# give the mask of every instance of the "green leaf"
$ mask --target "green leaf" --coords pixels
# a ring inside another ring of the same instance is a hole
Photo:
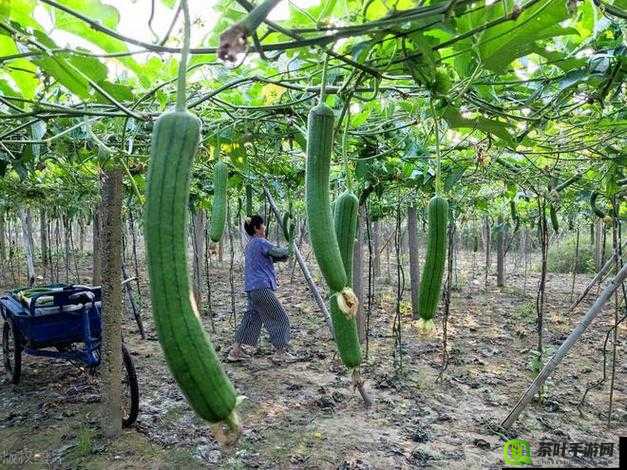
[[[119,84],[115,84],[105,80],[98,83],[99,87],[100,86],[115,99],[122,102],[128,101],[132,101],[135,97],[131,88],[125,85]],[[97,98],[98,102],[110,103],[110,101],[103,96],[99,92]]]
[[[36,74],[37,67],[31,62],[22,58],[20,59],[12,60],[9,64],[4,66],[8,71],[20,90],[23,96],[28,99],[32,99],[35,95],[37,86],[40,84]]]
[[[594,5],[592,0],[583,0],[579,7],[580,11],[578,20],[575,26],[579,33],[582,38],[586,37],[591,36],[594,31],[594,28],[596,20],[596,9]]]
[[[479,130],[487,134],[495,135],[504,141],[509,145],[514,145],[513,139],[508,130],[509,126],[503,122],[481,117],[470,119],[462,117],[458,110],[452,106],[448,106],[442,110],[442,116],[446,121],[450,128],[466,128]]]
[[[318,15],[318,20],[319,22],[330,15],[334,9],[337,2],[337,0],[321,0],[322,8],[322,9],[319,16]]]
[[[77,68],[84,74],[95,82],[98,82],[106,80],[108,70],[106,66],[96,58],[76,55],[73,55],[68,58],[69,62]]]
[[[565,0],[548,0],[542,1],[523,11],[515,21],[508,21],[490,28],[480,36],[479,52],[485,67],[494,72],[501,72],[515,59],[523,56],[533,51],[535,41],[542,39],[549,39],[559,36],[570,34],[577,34],[577,30],[570,28],[563,28],[558,24],[569,17]]]
[[[0,56],[6,56],[18,53],[19,52],[15,43],[11,37],[3,35],[0,35]],[[7,0],[0,0],[2,2]]]
[[[65,12],[51,8],[54,13],[55,27],[74,34],[94,44],[109,53],[122,52],[128,51],[126,44],[122,41],[95,30],[85,22]],[[105,5],[99,0],[60,0],[61,3],[76,11],[81,13],[90,18],[96,18],[100,24],[110,29],[116,30],[119,20],[119,13],[117,9],[109,5]],[[121,57],[116,59],[137,75],[145,86],[150,86],[150,78],[143,73],[143,68],[133,59],[129,57]]]
[[[1,78],[0,77],[0,92],[3,96],[16,96],[20,95],[20,93],[13,89],[11,85],[5,80]],[[0,76],[1,77],[3,72],[1,69],[0,72]]]
[[[41,55],[33,61],[46,73],[56,79],[59,83],[67,88],[67,89],[81,98],[85,99],[89,98],[89,83],[84,79],[71,72],[71,66],[61,56],[45,56]]]
[[[7,8],[9,12],[8,16],[10,19],[24,26],[31,27],[37,29],[41,29],[41,26],[34,19],[34,10],[36,6],[36,0],[0,0],[0,17],[6,17]]]

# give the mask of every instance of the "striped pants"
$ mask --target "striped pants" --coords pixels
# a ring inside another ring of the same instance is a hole
[[[287,347],[290,337],[290,326],[288,316],[272,290],[267,288],[253,290],[247,293],[247,309],[235,334],[235,342],[251,346],[256,346],[260,335],[262,324],[269,333],[270,343],[276,348]]]

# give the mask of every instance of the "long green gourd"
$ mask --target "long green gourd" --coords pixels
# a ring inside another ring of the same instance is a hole
[[[146,246],[153,315],[159,338],[168,366],[190,405],[199,416],[213,424],[213,428],[217,438],[228,442],[239,435],[240,429],[238,416],[235,410],[237,399],[234,387],[224,372],[214,349],[200,322],[197,307],[193,299],[187,270],[186,247],[187,237],[186,222],[192,161],[197,150],[200,137],[200,120],[186,111],[185,98],[185,74],[189,44],[189,14],[186,0],[182,4],[185,17],[185,43],[180,65],[176,111],[163,114],[156,122],[153,130],[145,212]],[[227,424],[229,431],[225,434],[220,423]]]
[[[246,184],[245,189],[245,196],[246,196],[245,200],[246,204],[245,208],[246,212],[246,216],[251,216],[253,213],[253,192],[252,187],[250,184]]]
[[[339,247],[347,279],[347,283],[350,285],[352,281],[353,250],[357,228],[358,209],[359,201],[355,194],[349,191],[346,191],[338,196],[334,205],[334,224]]]
[[[446,256],[447,242],[448,204],[447,199],[437,195],[431,199],[428,209],[428,222],[429,230],[426,254],[419,293],[419,310],[420,318],[418,322],[418,328],[426,332],[433,329],[433,318],[436,312],[440,297]]]
[[[228,166],[221,159],[214,165],[214,194],[212,208],[212,212],[210,224],[210,237],[212,241],[216,243],[220,241],[224,232],[226,217],[226,196],[228,173]]]
[[[346,191],[339,196],[335,202],[334,225],[344,268],[348,278],[348,283],[351,283],[352,274],[353,252],[357,226],[358,204],[358,199],[352,192]],[[342,362],[349,368],[355,368],[360,364],[362,359],[356,317],[352,315],[345,314],[339,307],[337,293],[330,298],[330,310],[336,341]]]
[[[308,131],[305,194],[306,192],[306,209],[310,238],[314,253],[321,272],[327,284],[332,291],[339,292],[348,286],[348,279],[343,265],[336,234],[333,228],[333,220],[329,200],[329,179],[330,163],[333,144],[334,116],[332,110],[322,102],[311,109],[308,118]]]
[[[557,212],[554,205],[551,204],[549,208],[550,217],[553,229],[555,233],[559,233],[559,220],[558,222]]]

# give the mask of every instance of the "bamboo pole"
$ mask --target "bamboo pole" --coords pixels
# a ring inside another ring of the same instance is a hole
[[[520,398],[514,407],[501,423],[502,428],[508,429],[516,421],[520,414],[532,399],[546,380],[557,367],[570,350],[575,343],[601,311],[606,302],[610,299],[614,292],[623,282],[627,276],[627,264],[626,262],[615,277],[610,282],[587,312],[578,325],[571,333],[544,367]]]

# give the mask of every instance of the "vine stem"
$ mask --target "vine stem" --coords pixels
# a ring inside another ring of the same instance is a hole
[[[176,103],[176,112],[182,112],[186,111],[186,74],[187,64],[190,48],[190,34],[191,24],[188,4],[187,0],[181,0],[181,4],[184,16],[184,39],[178,73]]]
[[[348,131],[350,120],[350,99],[347,109],[344,125],[344,131],[342,135],[342,150],[343,162],[345,166],[346,178],[346,185],[348,190],[352,192],[353,186],[353,177],[347,152],[347,139]]]
[[[440,137],[439,132],[439,121],[438,117],[435,112],[435,109],[433,103],[433,99],[431,96],[430,101],[430,108],[432,116],[434,120],[435,137],[436,155],[435,193],[440,194],[442,190],[441,169]]]
[[[326,93],[327,70],[328,68],[329,55],[327,54],[326,53],[323,66],[321,83],[320,92],[320,99],[319,103],[324,104]]]

